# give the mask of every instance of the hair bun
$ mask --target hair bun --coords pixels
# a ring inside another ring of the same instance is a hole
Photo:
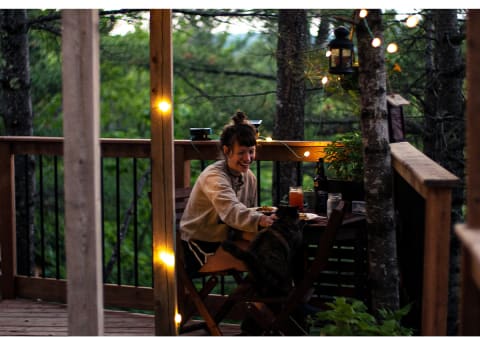
[[[232,117],[232,119],[235,125],[241,124],[245,122],[247,122],[248,117],[247,116],[244,112],[238,110]]]

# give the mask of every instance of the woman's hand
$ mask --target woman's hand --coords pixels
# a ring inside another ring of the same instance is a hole
[[[262,215],[259,222],[259,226],[263,227],[267,227],[271,226],[276,218],[276,216],[277,215],[273,214],[268,216],[266,215]]]

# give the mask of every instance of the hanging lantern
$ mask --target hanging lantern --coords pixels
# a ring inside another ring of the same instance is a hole
[[[353,49],[353,43],[348,37],[349,31],[345,27],[341,26],[334,30],[335,38],[329,44],[329,49],[330,53],[329,58],[329,73],[334,74],[349,74],[354,72],[353,63],[354,52]]]

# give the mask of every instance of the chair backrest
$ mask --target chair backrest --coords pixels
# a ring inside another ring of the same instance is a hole
[[[315,256],[313,260],[304,274],[304,278],[298,282],[286,300],[284,307],[274,322],[274,328],[276,325],[280,326],[285,322],[298,305],[304,302],[306,297],[316,281],[319,279],[320,273],[324,270],[328,263],[328,260],[331,254],[337,231],[342,224],[347,206],[347,201],[341,201],[335,210],[333,210],[330,216],[325,230],[320,236],[318,245]]]
[[[178,231],[181,217],[185,209],[187,203],[192,189],[191,187],[187,187],[183,188],[176,188],[175,191],[175,206],[176,224],[176,228]],[[152,199],[151,196],[151,192],[148,192],[148,196],[151,202]]]
[[[184,211],[190,195],[192,188],[188,187],[184,188],[176,188],[175,191],[175,202],[176,224],[176,228],[178,231],[181,217]]]

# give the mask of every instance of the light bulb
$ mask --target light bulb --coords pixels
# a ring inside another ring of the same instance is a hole
[[[175,258],[173,254],[165,251],[163,251],[159,253],[159,257],[160,259],[165,265],[169,267],[173,267],[175,264]]]
[[[364,9],[361,9],[359,13],[359,17],[361,18],[365,18],[368,14],[368,10]]]
[[[158,107],[159,108],[161,112],[165,113],[169,111],[171,107],[171,103],[168,101],[164,100],[159,102]]]
[[[387,47],[387,52],[392,53],[394,53],[398,51],[398,45],[395,43],[390,43]]]
[[[305,151],[303,155],[305,156],[303,157],[309,157],[310,155],[310,151],[306,150],[308,151]]]
[[[415,15],[411,15],[407,17],[406,23],[407,27],[412,28],[416,27],[419,21],[419,18]]]
[[[381,38],[375,37],[372,41],[371,43],[372,47],[376,48],[380,46],[382,43],[383,42],[379,39]]]
[[[182,318],[181,314],[177,313],[176,312],[174,319],[174,320],[176,324],[180,324],[182,320]]]
[[[326,53],[326,57],[330,57],[332,53],[331,52],[329,49]]]
[[[328,82],[328,78],[329,77],[325,76],[321,79],[321,83],[324,85]]]

